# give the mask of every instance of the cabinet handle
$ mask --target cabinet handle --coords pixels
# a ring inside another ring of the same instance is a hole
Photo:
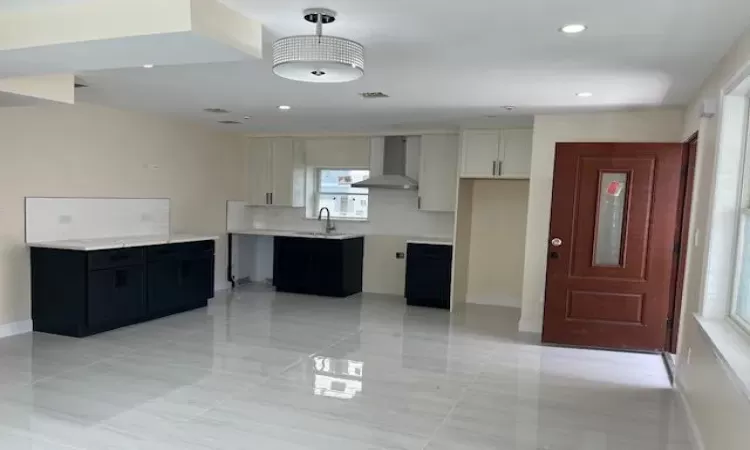
[[[269,203],[271,205],[273,205],[273,193],[269,193],[270,200]]]
[[[496,174],[496,169],[497,161],[495,160],[493,160],[492,173],[493,176],[497,175]]]
[[[269,193],[266,193],[265,196],[265,204],[268,205],[269,203]]]
[[[497,164],[497,175],[500,176],[502,175],[502,166],[503,162],[502,161],[498,161]]]
[[[421,196],[418,196],[418,209],[422,210],[421,209]]]

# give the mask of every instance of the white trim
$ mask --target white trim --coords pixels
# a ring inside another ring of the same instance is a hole
[[[675,376],[675,380],[674,387],[685,412],[687,421],[691,431],[690,436],[691,444],[695,450],[705,450],[705,446],[703,440],[702,435],[696,421],[687,398],[685,388],[679,376]]]
[[[216,282],[214,288],[214,292],[217,293],[231,289],[231,284],[227,281],[223,281],[219,282]]]
[[[28,333],[33,330],[33,323],[30,319],[25,321],[22,321],[0,325],[0,338],[10,337],[11,336]]]
[[[729,318],[719,319],[709,319],[696,314],[695,317],[701,331],[707,338],[717,359],[734,386],[750,401],[750,341],[745,333]]]
[[[534,318],[528,319],[520,318],[518,326],[519,332],[541,334],[542,330],[541,325],[538,319]]]

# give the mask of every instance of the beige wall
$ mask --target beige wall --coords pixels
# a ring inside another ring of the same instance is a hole
[[[688,269],[683,301],[683,314],[677,365],[678,382],[685,395],[702,438],[706,450],[746,450],[750,441],[750,400],[736,388],[717,358],[707,338],[699,328],[693,316],[700,311],[706,242],[705,238],[708,225],[716,159],[716,146],[718,118],[700,119],[698,112],[704,99],[719,101],[721,91],[732,77],[750,62],[750,30],[730,50],[706,81],[685,115],[685,124],[682,136],[687,138],[699,130],[698,160],[691,223],[691,241],[695,244],[688,250]]]
[[[652,110],[587,114],[543,115],[535,116],[532,155],[531,181],[529,195],[526,235],[523,290],[522,318],[519,327],[522,331],[541,332],[546,270],[547,252],[555,145],[559,142],[616,142],[679,142],[683,133],[683,111],[678,109]]]
[[[474,181],[467,179],[459,179],[457,193],[457,208],[455,216],[452,279],[451,309],[452,311],[462,307],[466,303],[469,275],[469,262],[471,246],[471,237],[473,209],[473,193]]]
[[[0,325],[30,319],[29,265],[28,252],[24,244],[24,196],[114,197],[159,197],[172,199],[172,231],[226,234],[226,200],[242,198],[242,140],[239,136],[218,133],[195,125],[169,121],[150,116],[84,105],[69,106],[54,105],[41,107],[0,109],[0,302]],[[226,266],[226,244],[224,238],[217,244],[216,286],[223,286]]]
[[[477,180],[473,182],[472,211],[468,279],[466,302],[471,303],[515,307],[520,308],[522,300],[524,251],[529,188],[529,180]]]

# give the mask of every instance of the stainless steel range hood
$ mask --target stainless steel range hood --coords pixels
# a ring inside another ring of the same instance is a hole
[[[391,189],[414,190],[418,188],[418,184],[416,180],[406,176],[406,136],[386,136],[383,155],[383,174],[374,176],[370,178],[360,182],[352,184],[352,187]]]

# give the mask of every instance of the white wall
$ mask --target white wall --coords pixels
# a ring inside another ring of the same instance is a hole
[[[467,303],[474,303],[521,308],[522,299],[524,250],[528,204],[529,180],[475,180],[473,190],[470,246],[467,293],[466,298]]]
[[[170,198],[172,231],[205,233],[223,235],[226,229],[226,200],[242,198],[242,138],[236,135],[217,133],[193,124],[164,120],[156,117],[79,104],[75,106],[56,105],[30,108],[0,108],[0,245],[0,324],[30,320],[29,263],[28,252],[24,244],[24,198],[28,196]],[[224,285],[226,262],[226,242],[223,238],[217,244],[216,280],[219,287]]]
[[[707,337],[699,328],[693,314],[701,311],[704,278],[704,259],[707,247],[706,232],[711,211],[711,200],[715,175],[718,126],[718,118],[700,120],[698,112],[704,98],[718,101],[720,92],[734,75],[750,62],[750,29],[735,44],[717,66],[687,110],[682,136],[684,140],[699,130],[698,156],[691,222],[691,241],[695,244],[689,248],[677,363],[677,380],[685,395],[702,438],[705,450],[746,450],[750,442],[750,401],[733,383],[721,361],[716,355]]]
[[[546,271],[547,251],[555,151],[556,142],[680,142],[683,134],[683,111],[678,109],[660,110],[652,110],[587,114],[545,115],[536,116],[534,121],[533,150],[526,233],[523,292],[522,317],[519,326],[520,331],[541,332]]]

